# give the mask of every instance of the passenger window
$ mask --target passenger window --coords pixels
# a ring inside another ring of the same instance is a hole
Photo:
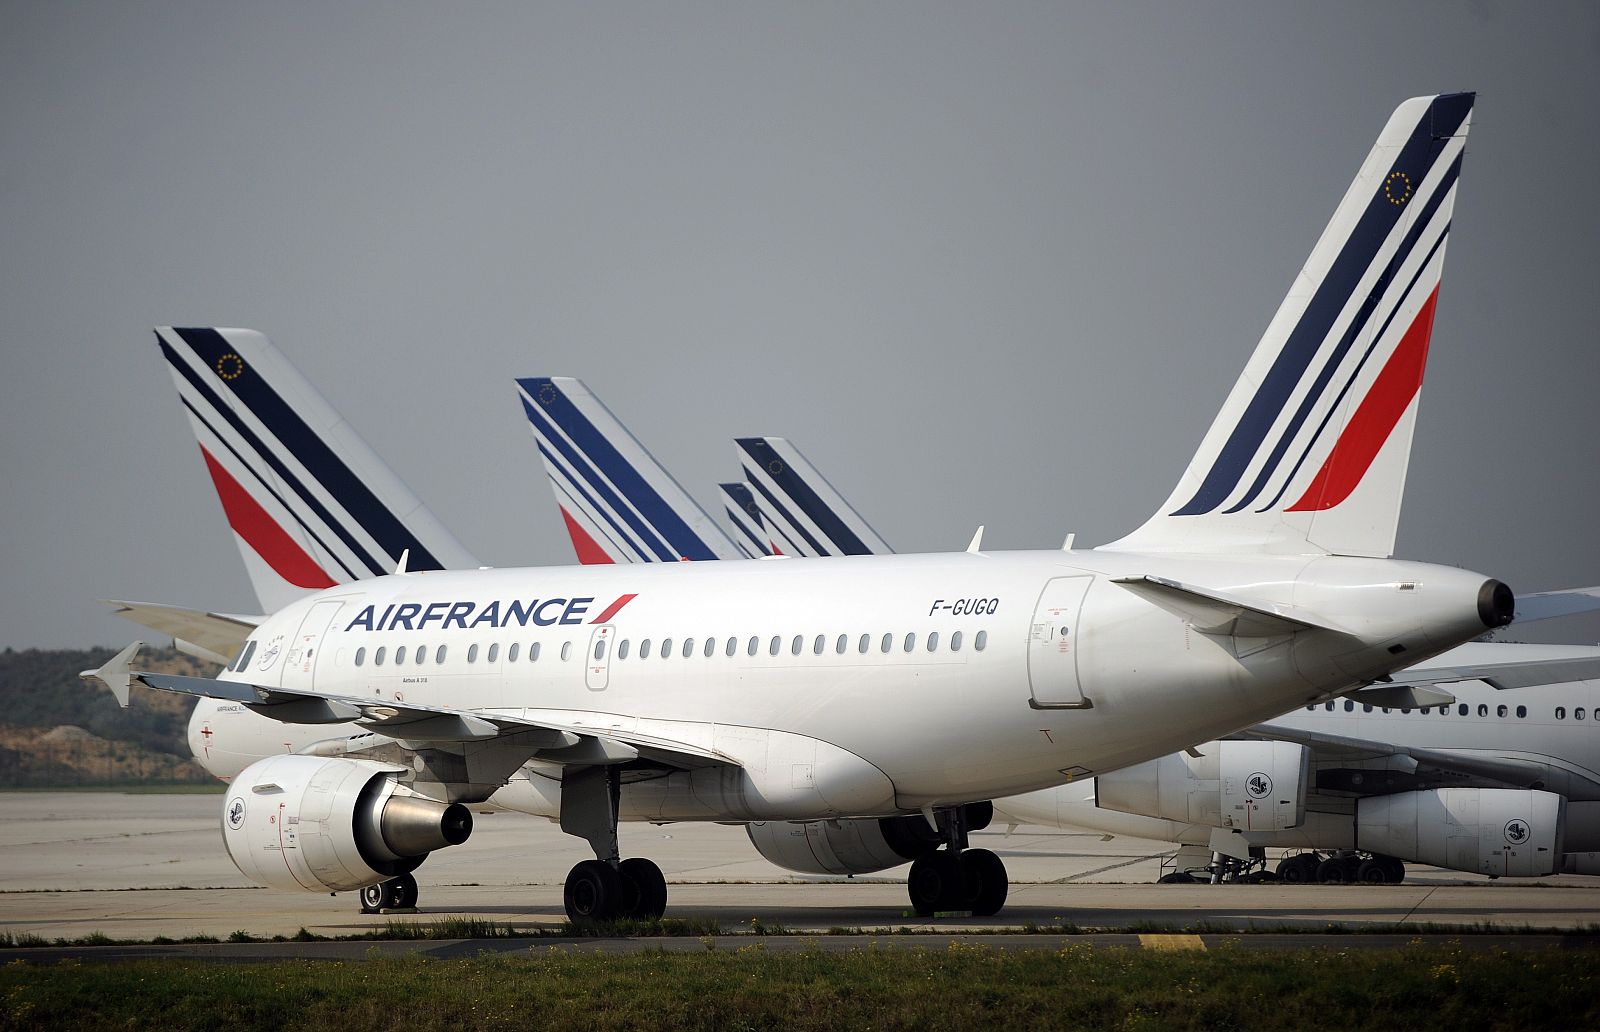
[[[1355,703],[1348,699],[1344,701],[1344,708],[1345,712],[1353,712]]]
[[[870,646],[871,635],[863,633],[860,637],[858,645],[858,652],[863,655],[868,653]]]
[[[374,663],[377,667],[383,665],[385,656],[386,648],[384,647],[378,647],[375,653]]]
[[[528,662],[536,662],[540,654],[540,643],[534,642],[529,644],[528,653]]]
[[[781,636],[775,635],[771,639],[769,645],[769,654],[775,657],[780,654],[781,646]]]
[[[630,640],[624,639],[619,643],[616,654],[618,660],[624,660],[628,657],[630,650]]]
[[[1487,717],[1488,713],[1488,708],[1486,704],[1480,704],[1477,708],[1477,716],[1481,718],[1483,717]]]
[[[1585,709],[1581,707],[1574,709],[1574,718],[1577,720],[1581,720],[1585,719]],[[1500,709],[1504,710],[1503,705]]]
[[[903,651],[907,653],[912,652],[915,646],[915,641],[916,637],[915,632],[908,632],[905,636],[903,646]]]
[[[1332,700],[1324,704],[1325,711],[1332,712],[1335,708],[1335,704]]]
[[[1526,706],[1522,705],[1516,706],[1516,717],[1520,719],[1526,718],[1527,712]]]
[[[422,665],[426,660],[428,648],[425,644],[417,647],[415,653],[415,658],[414,662],[418,665]]]
[[[959,652],[961,648],[963,635],[960,630],[951,633],[949,645],[950,651],[955,652]]]
[[[607,641],[605,638],[596,639],[593,650],[593,660],[598,661],[603,660],[605,656]]]
[[[647,659],[651,656],[652,644],[651,639],[644,639],[641,643],[639,651],[639,655],[640,659]]]
[[[1566,716],[1566,712],[1565,707],[1557,707],[1555,710],[1555,718],[1558,720],[1564,720]]]
[[[936,651],[940,634],[936,631],[929,634],[926,645],[927,651],[932,652]]]
[[[795,635],[792,640],[791,645],[791,651],[792,655],[796,656],[800,655],[803,648],[803,635]]]
[[[1497,706],[1497,717],[1502,718],[1507,717],[1509,711],[1507,706],[1503,704]],[[1582,714],[1582,710],[1578,711],[1578,715],[1581,719]]]
[[[981,630],[975,635],[974,645],[975,651],[982,651],[986,648],[987,640],[987,630]]]
[[[669,658],[672,652],[673,641],[670,637],[663,639],[658,655],[662,659]]]
[[[716,648],[716,642],[714,638],[709,637],[704,640],[703,653],[704,658],[710,658],[714,655]]]
[[[1460,704],[1458,707],[1458,715],[1463,716],[1469,715],[1470,707],[1466,704]]]
[[[1365,713],[1371,713],[1373,710],[1373,706],[1370,704],[1362,704],[1362,711]]]
[[[738,642],[736,637],[731,636],[726,640],[725,651],[725,656],[730,658],[734,656],[737,650],[737,646]]]
[[[407,651],[407,646],[401,646],[396,648],[394,658],[395,665],[400,665],[404,663]]]
[[[488,649],[486,658],[489,663],[493,663],[497,661],[499,650],[499,643],[491,643]]]
[[[753,657],[757,655],[759,648],[759,640],[757,636],[750,636],[747,646],[747,655]]]
[[[520,642],[514,642],[508,647],[507,660],[508,663],[515,663],[518,658],[520,646]]]
[[[479,645],[475,643],[469,646],[467,657],[468,664],[474,664],[477,660],[479,649]]]
[[[436,664],[443,664],[446,658],[447,646],[445,645],[440,645],[435,652],[435,660]]]
[[[364,665],[366,650],[365,646],[357,649],[355,656],[355,665],[358,667]]]
[[[682,646],[681,653],[683,658],[690,658],[694,651],[694,639],[690,637],[685,639]]]
[[[825,647],[825,636],[820,634],[815,637],[813,645],[813,654],[819,656],[823,654]]]
[[[885,633],[882,637],[880,645],[880,651],[885,654],[889,653],[892,649],[893,645],[893,633]]]
[[[572,644],[569,640],[562,643],[560,651],[560,658],[563,662],[571,659]]]
[[[844,634],[840,634],[837,639],[835,648],[836,654],[843,655],[847,651],[848,643],[848,635]]]

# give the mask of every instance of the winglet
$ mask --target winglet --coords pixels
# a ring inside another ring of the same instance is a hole
[[[131,666],[138,652],[144,647],[145,643],[136,641],[125,648],[105,664],[98,669],[81,671],[79,676],[85,680],[98,683],[110,691],[123,709],[127,708],[130,702]]]
[[[976,554],[980,553],[982,539],[985,527],[981,524],[977,529],[966,549],[967,553]]]
[[[410,552],[409,547],[402,550],[394,571],[394,575],[403,575],[407,574],[407,570]]]

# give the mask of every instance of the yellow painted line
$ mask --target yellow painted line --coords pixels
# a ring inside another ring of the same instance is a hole
[[[1139,934],[1141,948],[1161,950],[1207,950],[1200,936],[1195,934]]]

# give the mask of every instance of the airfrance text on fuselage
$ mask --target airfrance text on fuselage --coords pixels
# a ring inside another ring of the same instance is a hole
[[[390,604],[379,613],[374,605],[365,606],[346,628],[347,632],[359,628],[371,631],[402,630],[421,631],[435,625],[441,629],[456,628],[466,630],[484,627],[499,628],[582,624],[594,597],[574,597],[524,600],[497,600],[484,603],[469,601]]]

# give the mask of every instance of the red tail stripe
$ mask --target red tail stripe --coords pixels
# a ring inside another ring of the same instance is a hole
[[[580,564],[587,565],[613,564],[614,560],[570,515],[564,507],[559,507]]]
[[[1306,493],[1285,511],[1322,511],[1339,505],[1356,489],[1420,388],[1424,373],[1438,291],[1437,284],[1338,440]]]
[[[225,511],[230,527],[284,580],[298,588],[319,589],[335,586],[336,582],[289,536],[279,524],[209,452],[205,447],[201,446],[202,453]]]

